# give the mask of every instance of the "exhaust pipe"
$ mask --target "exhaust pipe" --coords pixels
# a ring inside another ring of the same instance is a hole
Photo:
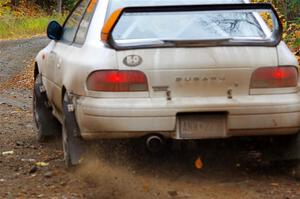
[[[146,146],[149,151],[155,153],[161,151],[163,148],[165,143],[163,138],[161,136],[155,135],[151,135],[153,136],[149,136],[146,140]]]

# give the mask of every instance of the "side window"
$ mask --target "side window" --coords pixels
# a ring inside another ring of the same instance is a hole
[[[79,44],[83,44],[85,41],[86,36],[89,28],[90,23],[92,19],[94,11],[95,11],[96,5],[98,1],[99,0],[91,0],[91,1],[85,13],[81,22],[75,39],[75,43]]]
[[[84,0],[80,2],[80,3],[68,18],[64,25],[63,30],[62,40],[66,42],[71,43],[73,42],[81,20],[84,13],[88,5],[90,0]]]

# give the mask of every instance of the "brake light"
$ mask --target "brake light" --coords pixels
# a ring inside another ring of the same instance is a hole
[[[298,78],[298,72],[296,68],[297,67],[289,66],[281,66],[277,67],[264,67],[256,69],[252,75],[250,88],[274,88],[291,87],[295,87],[297,86]]]
[[[90,74],[87,81],[87,86],[88,90],[94,91],[113,92],[137,92],[148,91],[148,86],[147,79],[144,73],[140,71],[122,70],[99,70],[101,71],[96,71]]]

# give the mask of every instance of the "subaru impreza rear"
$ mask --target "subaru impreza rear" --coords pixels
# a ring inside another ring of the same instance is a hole
[[[87,79],[86,86],[86,96],[79,97],[76,104],[76,116],[82,137],[87,139],[102,138],[119,138],[138,137],[151,134],[157,134],[176,139],[190,139],[223,138],[233,136],[279,134],[290,134],[297,133],[300,127],[300,101],[298,79],[298,64],[295,58],[281,39],[282,27],[275,11],[269,4],[231,4],[229,5],[204,5],[136,7],[130,7],[111,10],[102,31],[102,39],[105,49],[110,52],[110,63],[113,67],[102,66],[97,70],[91,72]],[[115,6],[112,0],[111,7]]]
[[[264,135],[280,135],[297,134],[300,128],[300,102],[298,61],[282,40],[282,26],[275,10],[270,4],[251,4],[235,0],[225,1],[213,0],[209,1],[193,0],[185,1],[175,0],[165,1],[109,0],[103,1],[86,0],[80,2],[62,27],[56,22],[49,23],[48,36],[53,41],[38,54],[35,74],[34,111],[41,138],[54,133],[46,128],[52,120],[49,115],[53,114],[63,126],[63,138],[64,152],[67,165],[77,164],[80,160],[82,140],[110,138],[130,138],[147,136],[159,141],[162,137],[180,140],[187,139],[201,139],[224,138],[235,136]],[[70,35],[76,35],[74,40],[68,41]],[[78,30],[74,29],[78,20]],[[82,18],[79,13],[84,13]]]

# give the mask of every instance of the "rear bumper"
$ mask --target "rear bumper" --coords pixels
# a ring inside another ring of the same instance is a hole
[[[176,132],[176,117],[178,113],[195,112],[228,112],[228,117],[227,122],[228,132],[224,137],[250,135],[264,135],[287,134],[297,133],[300,128],[300,96],[297,92],[296,94],[243,96],[230,99],[217,97],[199,98],[175,98],[171,101],[161,98],[154,99],[136,98],[127,98],[115,99],[99,98],[79,97],[76,102],[76,118],[83,138],[87,139],[104,138],[118,138],[137,137],[152,133],[161,133],[168,137],[180,139]]]

